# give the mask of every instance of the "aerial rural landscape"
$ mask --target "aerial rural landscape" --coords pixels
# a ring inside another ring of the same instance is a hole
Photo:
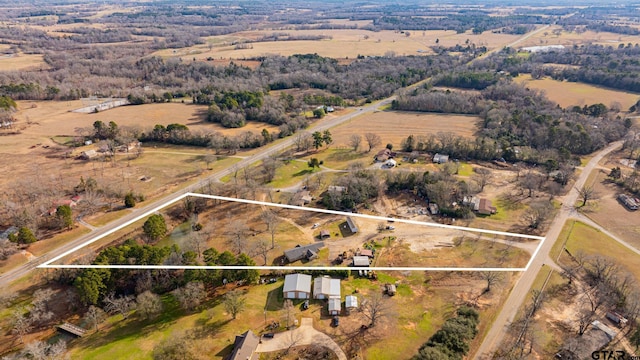
[[[640,212],[640,7],[631,1],[613,4],[591,1],[449,1],[248,1],[19,0],[0,4],[0,341],[0,359],[292,360],[297,359],[421,360],[504,359],[640,359]]]

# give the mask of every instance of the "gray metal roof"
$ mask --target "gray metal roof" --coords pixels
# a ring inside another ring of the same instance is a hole
[[[289,274],[285,276],[284,288],[283,286],[283,292],[299,291],[304,292],[311,293],[311,279],[312,279],[310,275],[302,274]]]
[[[318,277],[314,279],[314,295],[320,294],[324,294],[328,297],[335,297],[340,298],[341,294],[340,287],[340,279],[334,279],[327,277]]]
[[[317,253],[320,248],[324,247],[324,242],[318,242],[316,243],[297,247],[284,251],[285,256],[289,262],[294,262],[303,259],[307,257],[308,251],[315,253]]]

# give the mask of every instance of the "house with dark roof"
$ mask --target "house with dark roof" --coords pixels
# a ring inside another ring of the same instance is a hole
[[[319,235],[321,239],[327,238],[331,237],[331,235],[329,231],[330,230],[321,230]]]
[[[493,206],[491,201],[487,199],[483,198],[481,198],[478,204],[477,211],[479,214],[488,215],[494,214],[497,212],[497,208]]]
[[[317,258],[319,249],[325,246],[323,242],[321,242],[311,244],[302,246],[298,245],[291,249],[284,251],[284,255],[289,263],[291,263],[300,260],[312,260]]]
[[[640,204],[633,198],[625,194],[619,194],[617,198],[626,208],[633,211],[637,210],[640,206]]]
[[[259,360],[259,355],[256,351],[260,341],[259,337],[254,334],[250,329],[244,333],[236,336],[233,351],[226,360]]]
[[[291,299],[307,299],[311,298],[311,281],[312,279],[310,275],[302,274],[289,274],[285,276],[285,280],[283,288],[283,292],[284,298]]]

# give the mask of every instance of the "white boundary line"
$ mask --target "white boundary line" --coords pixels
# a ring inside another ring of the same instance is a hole
[[[203,266],[169,265],[77,265],[61,264],[57,265],[52,263],[84,247],[116,232],[148,216],[189,196],[225,201],[282,208],[345,216],[364,218],[374,220],[392,220],[396,222],[464,231],[537,240],[541,240],[527,264],[524,268],[475,268],[453,267],[370,267],[366,270],[385,271],[483,271],[520,272],[527,270],[545,241],[545,237],[491,230],[433,223],[363,214],[345,212],[284,204],[279,204],[261,201],[202,194],[189,192],[182,195],[170,202],[160,205],[142,214],[55,257],[38,266],[38,268],[69,268],[82,269],[86,268],[141,269],[211,269],[234,270],[248,269],[267,270],[320,270],[324,271],[345,270],[354,270],[359,268],[330,266],[318,267],[292,266]]]

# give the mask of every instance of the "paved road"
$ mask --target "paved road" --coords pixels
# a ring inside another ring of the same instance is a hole
[[[618,141],[610,145],[596,154],[584,168],[572,189],[563,199],[563,206],[552,223],[541,248],[531,263],[530,267],[521,275],[496,318],[474,358],[479,359],[490,359],[493,354],[509,330],[509,326],[512,322],[519,308],[529,297],[529,292],[542,266],[546,263],[553,264],[553,260],[549,258],[549,252],[557,239],[567,219],[572,217],[578,197],[578,190],[583,187],[589,175],[603,157],[621,146],[622,142]]]
[[[8,271],[0,276],[0,287],[7,285],[11,282],[25,275],[38,266],[86,242],[95,237],[103,234],[143,214],[173,201],[187,192],[194,192],[203,187],[212,181],[216,181],[238,169],[241,169],[263,159],[281,152],[294,144],[294,135],[263,149],[254,155],[244,158],[233,166],[215,173],[197,182],[142,207],[135,209],[130,213],[106,225],[93,230],[89,233],[65,244],[40,257],[36,258],[21,266]],[[390,103],[396,97],[393,96],[384,100],[360,108],[349,114],[317,122],[310,130],[315,131],[322,131],[334,127],[361,115],[375,111],[380,107]]]
[[[260,353],[265,352],[270,352],[287,349],[292,346],[309,345],[313,344],[325,347],[333,351],[337,356],[339,360],[348,360],[345,354],[336,342],[327,335],[313,328],[313,318],[302,318],[300,327],[293,330],[275,334],[274,339],[263,339],[261,344],[259,344],[256,352]]]

